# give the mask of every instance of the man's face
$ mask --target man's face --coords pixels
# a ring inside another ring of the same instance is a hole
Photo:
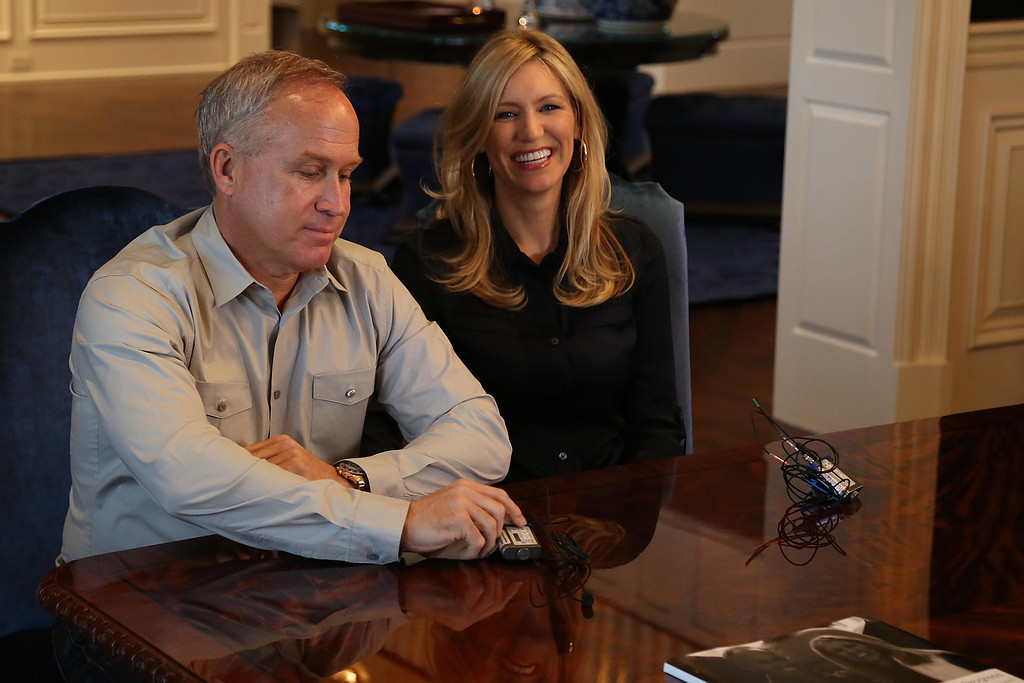
[[[336,88],[327,84],[309,85],[297,84],[285,88],[265,113],[263,133],[267,136],[260,152],[254,155],[242,154],[231,147],[228,171],[229,181],[219,188],[222,201],[216,204],[218,225],[235,254],[255,279],[264,284],[323,266],[330,256],[332,245],[342,231],[350,210],[350,175],[361,160],[358,151],[358,119],[348,99]]]

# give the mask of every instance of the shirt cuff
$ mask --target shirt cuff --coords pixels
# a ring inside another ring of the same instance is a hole
[[[410,500],[414,498],[407,489],[398,463],[405,455],[403,450],[392,450],[368,456],[352,459],[364,470],[371,492],[395,498]]]
[[[373,493],[353,492],[356,499],[356,507],[350,536],[352,540],[346,561],[358,563],[370,563],[385,564],[398,561],[401,537],[410,502]]]

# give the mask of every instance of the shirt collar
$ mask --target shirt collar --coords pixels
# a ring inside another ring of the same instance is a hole
[[[543,258],[540,264],[535,263],[523,253],[515,241],[505,228],[496,209],[491,211],[491,220],[497,259],[505,268],[533,268],[542,267],[548,264],[561,264],[566,253],[568,244],[567,229],[563,226],[559,231],[558,241],[554,250]]]
[[[198,256],[203,265],[214,296],[214,305],[218,307],[237,297],[252,285],[262,287],[237,259],[224,239],[217,226],[211,205],[204,211],[192,233],[194,245]],[[329,284],[339,291],[345,291],[344,285],[325,266],[301,274],[293,292],[293,298],[297,295],[306,301]]]

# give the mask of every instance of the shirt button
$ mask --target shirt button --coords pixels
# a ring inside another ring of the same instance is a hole
[[[219,412],[224,412],[227,408],[227,402],[223,399],[218,402],[216,406],[216,410]]]
[[[273,397],[276,401],[276,399],[280,399],[281,395],[281,391],[279,390],[275,390],[273,394]]]
[[[563,451],[564,452],[559,452],[557,458],[561,461],[566,461],[568,457],[567,453]]]
[[[345,395],[347,398],[351,398],[356,394],[356,390],[354,388],[350,388],[346,391]]]
[[[552,337],[550,340],[550,344],[553,346],[558,346],[560,343],[560,339],[557,337]]]

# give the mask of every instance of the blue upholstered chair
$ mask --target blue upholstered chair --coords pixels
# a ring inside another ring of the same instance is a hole
[[[424,185],[433,189],[438,188],[434,163],[434,142],[439,129],[443,108],[428,108],[414,114],[395,125],[391,132],[391,142],[392,154],[400,173],[401,183],[401,194],[398,221],[402,227],[415,227],[417,212],[431,203],[431,198],[423,189]]]
[[[611,206],[643,220],[658,236],[662,243],[666,256],[670,289],[670,312],[673,334],[677,399],[681,410],[687,437],[686,452],[693,453],[693,438],[690,358],[688,267],[683,204],[666,193],[657,182],[629,182],[612,175]]]
[[[396,80],[363,75],[356,75],[348,77],[345,91],[356,112],[360,127],[359,152],[364,161],[352,174],[353,192],[359,194],[372,194],[381,190],[381,185],[386,184],[392,164],[390,148],[390,135],[395,107],[405,91]]]
[[[640,171],[646,168],[651,159],[651,144],[645,125],[646,116],[651,101],[654,79],[648,74],[631,69],[591,69],[588,74],[594,93],[608,122],[610,139],[606,153],[606,161],[609,171],[628,179],[634,179]]]
[[[6,672],[45,638],[45,652],[49,652],[49,629],[54,621],[35,601],[36,588],[42,576],[53,568],[59,550],[70,485],[69,446],[71,401],[69,391],[70,373],[68,363],[73,325],[81,292],[93,272],[147,228],[171,221],[185,211],[142,189],[103,186],[72,190],[41,200],[8,221],[0,222],[0,290],[5,292],[0,312],[0,413],[4,426],[5,445],[0,451],[2,463],[0,533],[5,549],[0,556],[0,657]],[[23,680],[44,680],[42,674]]]
[[[693,441],[689,328],[688,267],[683,204],[669,195],[656,182],[629,182],[613,174],[610,207],[642,219],[658,236],[662,243],[666,256],[670,289],[670,312],[673,337],[677,398],[686,431],[686,453],[693,453]],[[417,211],[418,222],[422,224],[436,215],[437,201]]]

